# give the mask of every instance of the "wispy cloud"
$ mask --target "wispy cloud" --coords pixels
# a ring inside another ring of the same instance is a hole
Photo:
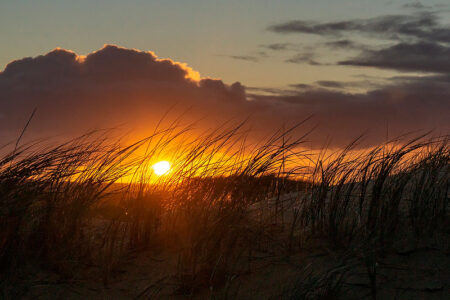
[[[279,33],[298,33],[330,36],[334,37],[341,34],[350,33],[375,34],[382,38],[392,39],[397,40],[403,38],[412,38],[431,41],[442,42],[450,42],[450,28],[439,24],[439,19],[435,12],[421,12],[410,15],[388,15],[364,19],[353,19],[335,22],[328,22],[320,23],[312,21],[298,20],[289,21],[271,26],[267,29],[271,31]]]
[[[426,6],[420,2],[418,1],[413,2],[407,3],[402,5],[402,8],[418,10],[427,9],[433,8],[430,6]]]
[[[289,63],[300,64],[306,64],[319,66],[317,65],[322,65],[322,63],[318,62],[316,59],[316,55],[312,52],[305,52],[303,53],[299,53],[296,55],[292,57],[285,60],[285,62]]]
[[[368,47],[367,46],[360,43],[355,42],[349,39],[339,39],[341,40],[337,40],[329,41],[324,43],[325,46],[328,47],[335,49],[339,49],[352,50],[357,49],[355,50],[365,49]]]
[[[420,12],[402,15],[388,15],[362,19],[352,19],[335,22],[319,22],[300,20],[290,21],[270,26],[269,30],[278,33],[297,33],[319,35],[327,39],[324,43],[318,45],[314,50],[302,51],[295,56],[287,60],[287,62],[298,63],[307,63],[318,66],[318,50],[324,47],[335,49],[352,50],[355,57],[352,57],[333,62],[338,65],[372,67],[402,71],[445,73],[450,73],[450,25],[441,24],[438,13],[427,10],[421,10]],[[355,41],[358,34],[375,40],[378,46],[369,46]],[[420,2],[409,3],[408,7],[426,9]],[[379,47],[381,41],[386,42],[386,38],[391,45]],[[336,40],[337,36],[347,36]]]
[[[342,65],[363,66],[397,70],[402,71],[428,72],[445,73],[450,73],[450,46],[444,46],[438,43],[422,42],[416,43],[400,43],[390,47],[379,50],[365,50],[357,57],[339,62]]]
[[[226,55],[226,57],[231,58],[237,60],[241,60],[251,62],[258,62],[260,61],[260,57],[255,56],[243,55]]]
[[[296,48],[296,45],[292,43],[271,43],[273,44],[261,45],[261,47],[274,51],[292,50]]]

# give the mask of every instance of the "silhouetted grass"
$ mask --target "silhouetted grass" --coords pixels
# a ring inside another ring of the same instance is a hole
[[[214,298],[239,294],[231,291],[238,277],[252,272],[254,256],[261,253],[286,259],[308,249],[325,247],[329,251],[350,253],[366,267],[369,280],[368,288],[375,299],[377,288],[377,257],[392,246],[392,240],[402,234],[412,232],[417,238],[444,230],[448,223],[449,159],[450,151],[447,137],[431,138],[424,136],[408,140],[395,140],[365,151],[356,151],[357,141],[335,154],[328,150],[313,154],[302,147],[307,135],[294,139],[292,130],[277,132],[261,144],[251,144],[242,125],[229,129],[222,127],[191,140],[190,128],[180,127],[176,122],[166,129],[157,129],[151,136],[126,147],[107,138],[100,138],[104,133],[94,132],[54,147],[45,147],[38,143],[19,147],[0,159],[0,263],[4,294],[13,295],[7,287],[17,283],[15,274],[23,273],[30,266],[62,274],[65,279],[75,275],[79,269],[94,268],[106,285],[128,253],[171,253],[176,261],[174,273],[164,284],[172,285],[174,294],[193,296],[206,290]],[[350,266],[344,264],[320,273],[302,271],[291,290],[283,292],[288,299],[331,299],[340,293]],[[151,170],[152,164],[161,159],[169,160],[174,167],[167,176],[155,177]],[[155,291],[149,288],[139,294],[144,298]]]

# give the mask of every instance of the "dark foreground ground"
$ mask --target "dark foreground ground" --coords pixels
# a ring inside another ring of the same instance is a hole
[[[24,277],[7,291],[10,296],[4,299],[375,299],[449,299],[450,291],[450,262],[449,239],[447,238],[430,239],[426,241],[415,242],[399,238],[392,248],[377,257],[374,262],[367,262],[367,258],[319,247],[288,256],[281,256],[269,251],[256,252],[244,258],[240,266],[233,266],[234,270],[225,275],[218,270],[212,275],[208,272],[197,274],[197,278],[181,277],[176,254],[157,254],[150,252],[132,253],[121,259],[105,283],[92,266],[74,272],[66,270],[67,274],[56,273],[31,268]]]

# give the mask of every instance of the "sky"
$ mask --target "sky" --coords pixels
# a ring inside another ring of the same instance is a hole
[[[144,111],[154,118],[169,105],[194,108],[194,116],[213,115],[212,124],[227,117],[242,118],[252,115],[256,127],[263,131],[287,122],[292,124],[313,114],[319,127],[317,137],[336,136],[336,144],[341,145],[360,133],[373,132],[369,144],[379,142],[386,126],[390,126],[393,134],[426,129],[447,133],[450,126],[448,119],[450,87],[450,6],[443,1],[345,0],[287,0],[273,1],[263,0],[117,1],[113,0],[45,1],[1,0],[0,5],[0,124],[4,137],[13,136],[33,108],[38,108],[36,132],[52,132],[52,122],[66,121],[65,131],[95,126],[129,123],[130,115],[142,115],[134,118],[140,127],[145,127]],[[94,121],[78,122],[78,116]],[[141,109],[133,112],[128,102]],[[112,76],[116,72],[124,76]],[[125,107],[128,113],[121,115]]]

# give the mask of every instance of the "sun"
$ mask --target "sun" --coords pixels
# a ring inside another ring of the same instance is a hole
[[[171,166],[169,162],[167,161],[160,161],[152,166],[153,169],[155,174],[158,176],[161,176],[167,174],[170,170]]]

